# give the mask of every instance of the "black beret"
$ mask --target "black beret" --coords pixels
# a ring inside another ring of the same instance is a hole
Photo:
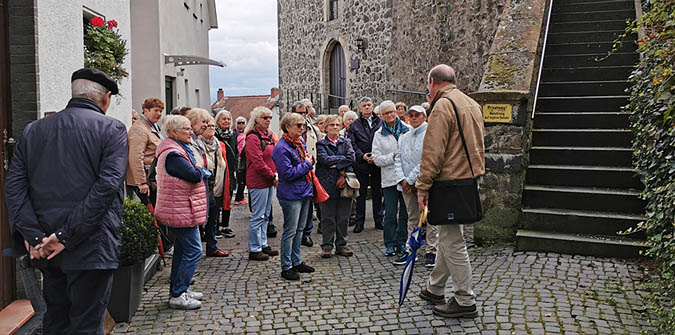
[[[72,82],[77,79],[84,79],[88,80],[93,81],[100,84],[106,88],[114,95],[118,94],[119,92],[118,86],[116,82],[106,74],[98,69],[88,68],[83,68],[76,71],[72,74],[71,81]]]

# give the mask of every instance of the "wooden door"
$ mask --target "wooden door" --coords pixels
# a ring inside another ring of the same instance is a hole
[[[345,58],[343,49],[339,43],[336,43],[331,53],[330,62],[330,100],[329,108],[336,108],[345,103],[346,87],[346,69]]]

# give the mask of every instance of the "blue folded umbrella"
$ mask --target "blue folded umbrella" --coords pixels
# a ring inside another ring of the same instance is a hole
[[[411,283],[413,270],[416,258],[416,253],[420,246],[424,244],[422,237],[421,227],[423,222],[426,221],[428,211],[426,207],[421,217],[418,226],[412,231],[409,240],[410,252],[408,256],[401,276],[398,312],[400,312],[400,308],[403,303]]]

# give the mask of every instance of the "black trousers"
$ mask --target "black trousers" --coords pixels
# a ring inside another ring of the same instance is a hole
[[[88,270],[63,272],[59,267],[48,267],[42,271],[44,277],[43,286],[43,293],[47,306],[43,321],[43,334],[47,335],[56,334],[104,334],[103,326],[105,313],[110,297],[113,275],[115,270]]]
[[[375,224],[378,225],[382,224],[384,216],[384,210],[381,185],[381,179],[380,170],[369,168],[369,170],[362,171],[358,170],[355,172],[360,184],[359,195],[356,206],[356,225],[360,225],[363,226],[365,221],[366,205],[368,186],[371,186],[372,208]]]

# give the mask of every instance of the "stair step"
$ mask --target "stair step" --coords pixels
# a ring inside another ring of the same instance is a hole
[[[526,184],[535,185],[569,186],[572,187],[596,187],[623,188],[642,189],[643,185],[636,175],[636,171],[631,167],[598,166],[558,165],[548,165],[532,164],[528,166],[526,177]]]
[[[583,12],[603,11],[624,9],[633,10],[634,6],[634,1],[630,0],[624,1],[589,1],[570,3],[564,1],[562,2],[554,1],[552,11],[558,13]]]
[[[631,65],[636,64],[640,57],[635,53],[631,52],[629,53],[615,53],[607,57],[607,53],[601,54],[591,54],[569,55],[545,55],[544,60],[544,68],[566,68],[589,67],[610,67]]]
[[[569,22],[563,23],[551,22],[550,24],[549,33],[576,32],[591,31],[625,31],[626,25],[626,20],[606,20],[602,21],[589,21]]]
[[[606,54],[613,50],[614,42],[571,42],[569,43],[547,44],[546,47],[545,54],[550,56],[553,55],[567,55],[590,54]],[[637,49],[637,45],[632,41],[626,41],[614,52],[627,53],[635,52]]]
[[[627,230],[627,229],[637,227],[638,223],[645,219],[643,216],[618,213],[550,208],[522,208],[522,225],[523,229],[541,231],[553,231],[567,233],[590,234],[598,234],[612,236],[623,236],[618,233]],[[644,232],[637,232],[625,236],[634,239],[643,239],[645,235]]]
[[[611,30],[609,31],[592,31],[570,32],[553,33],[549,32],[547,40],[547,45],[550,41],[551,44],[570,43],[593,42],[612,42],[625,32],[622,30]],[[623,37],[619,40],[626,41],[634,41],[637,39],[636,35],[632,34]]]
[[[568,165],[605,166],[609,165],[626,166],[631,166],[633,149],[629,148],[611,147],[572,147],[534,146],[530,148],[530,164]]]
[[[562,23],[592,21],[621,20],[625,21],[635,19],[635,11],[632,9],[621,9],[608,11],[592,12],[577,11],[573,12],[560,13],[552,12],[551,17],[551,22]]]
[[[569,146],[584,147],[610,146],[631,147],[632,135],[630,130],[626,129],[532,129],[532,142],[533,146]]]
[[[516,234],[516,248],[520,251],[531,251],[552,252],[570,254],[588,255],[604,257],[634,258],[641,256],[640,252],[648,248],[646,243],[639,241],[599,235],[593,236],[555,232],[540,232],[538,231],[519,229]]]
[[[564,186],[530,185],[524,185],[523,200],[525,207],[534,208],[554,208],[578,210],[601,211],[622,213],[639,214],[643,213],[646,202],[638,197],[640,193],[638,190],[630,189],[599,188],[595,187],[570,187]]]
[[[630,124],[629,121],[630,113],[624,112],[551,112],[547,113],[541,112],[535,114],[534,121],[534,128],[552,129],[561,128],[582,128],[586,129],[590,128],[597,129],[622,129],[629,128]]]
[[[615,80],[611,81],[580,81],[558,82],[540,82],[539,93],[539,97],[552,96],[596,96],[619,95],[624,94],[629,85],[626,80]]]
[[[605,80],[627,80],[627,79],[633,70],[633,65],[625,65],[621,66],[601,67],[576,67],[564,68],[560,67],[556,68],[543,68],[541,80],[546,82],[567,81],[597,81],[599,77]]]
[[[584,112],[615,112],[619,111],[628,104],[628,95],[619,95],[617,96],[606,96],[584,97],[538,97],[536,110],[539,112],[573,112],[577,111]]]

